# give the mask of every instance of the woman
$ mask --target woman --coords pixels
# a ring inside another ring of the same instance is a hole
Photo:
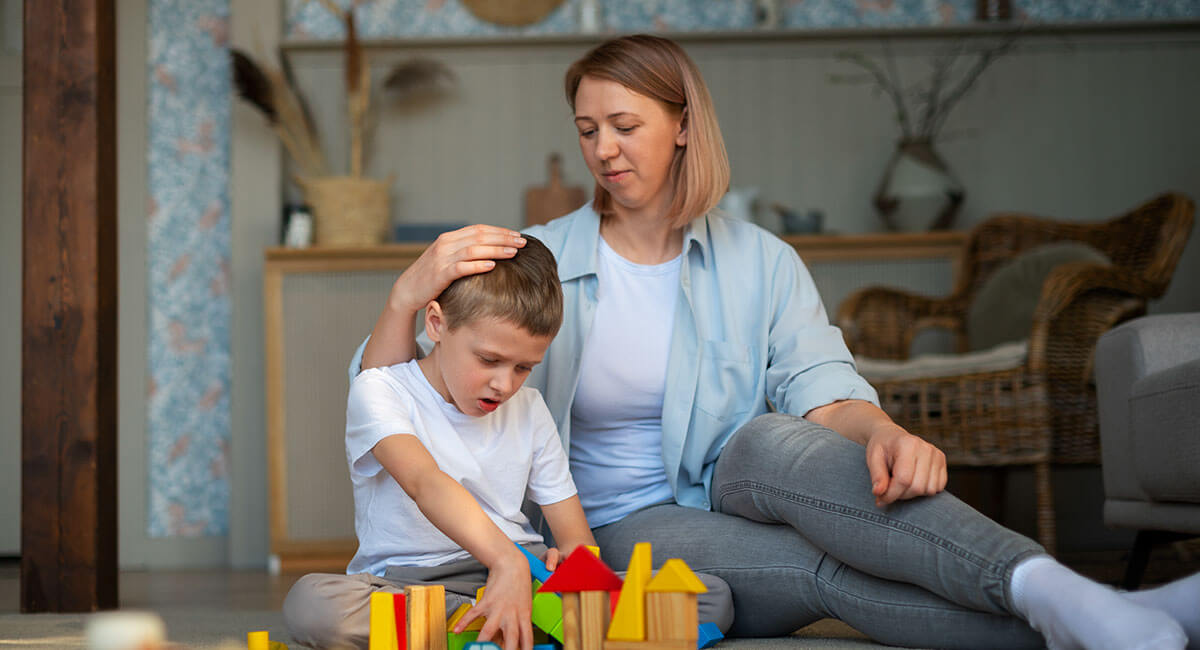
[[[783,635],[824,616],[841,619],[882,643],[930,647],[1181,647],[1199,642],[1200,575],[1153,592],[1123,595],[1078,576],[1053,560],[1036,543],[990,521],[945,492],[946,459],[939,450],[897,425],[878,407],[874,390],[857,374],[838,330],[830,326],[810,277],[793,250],[758,227],[711,213],[728,184],[730,169],[708,91],[690,58],[669,39],[633,35],[603,43],[569,68],[565,86],[584,160],[596,181],[594,202],[531,232],[556,252],[567,318],[544,360],[527,382],[542,391],[560,429],[590,525],[608,563],[623,567],[635,542],[653,542],[656,564],[671,556],[729,582],[737,609],[732,634],[742,636]],[[519,235],[506,229],[478,225],[444,235],[397,281],[371,337],[356,356],[350,371],[406,361],[415,354],[412,325],[415,314],[457,276],[485,271],[523,243]]]

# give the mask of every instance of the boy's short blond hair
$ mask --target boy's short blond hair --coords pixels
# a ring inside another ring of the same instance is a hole
[[[512,322],[535,336],[554,336],[561,325],[563,314],[563,301],[555,256],[541,241],[529,235],[523,235],[527,242],[513,258],[495,260],[496,266],[488,272],[462,277],[450,284],[437,299],[448,327],[452,330],[484,318],[492,318]]]

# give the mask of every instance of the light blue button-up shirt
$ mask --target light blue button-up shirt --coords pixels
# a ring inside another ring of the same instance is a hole
[[[859,399],[879,404],[874,389],[858,375],[839,329],[831,326],[810,275],[793,248],[765,230],[743,221],[709,214],[692,222],[685,233],[679,295],[669,354],[662,418],[664,466],[679,505],[711,510],[710,489],[715,462],[729,437],[750,419],[768,411],[768,398],[778,411],[798,415],[841,399]],[[564,322],[542,361],[525,382],[541,391],[559,429],[565,449],[570,449],[571,408],[580,373],[580,355],[592,325],[596,302],[599,218],[589,204],[567,216],[525,231],[543,241],[557,257],[564,298]],[[359,371],[364,344],[359,347],[350,366],[351,377]],[[431,343],[422,335],[419,343],[428,351]]]

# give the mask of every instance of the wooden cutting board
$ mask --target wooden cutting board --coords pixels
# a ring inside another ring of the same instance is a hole
[[[524,193],[525,217],[525,226],[542,224],[569,213],[583,205],[587,200],[584,188],[579,186],[565,186],[562,181],[560,156],[556,152],[548,155],[548,184],[544,186],[529,186]]]

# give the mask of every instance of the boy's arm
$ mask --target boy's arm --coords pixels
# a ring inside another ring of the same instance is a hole
[[[549,525],[561,557],[566,558],[577,546],[584,545],[597,546],[596,542],[589,527],[577,494],[556,503],[541,506],[542,513]]]
[[[489,574],[484,597],[462,619],[454,631],[458,632],[478,616],[488,618],[479,636],[480,640],[489,640],[498,632],[503,633],[505,650],[532,650],[531,607],[531,579],[527,562],[523,555],[484,512],[471,494],[456,481],[439,469],[434,459],[416,437],[409,435],[391,435],[378,442],[373,450],[376,459],[400,485],[430,522],[488,568]]]

